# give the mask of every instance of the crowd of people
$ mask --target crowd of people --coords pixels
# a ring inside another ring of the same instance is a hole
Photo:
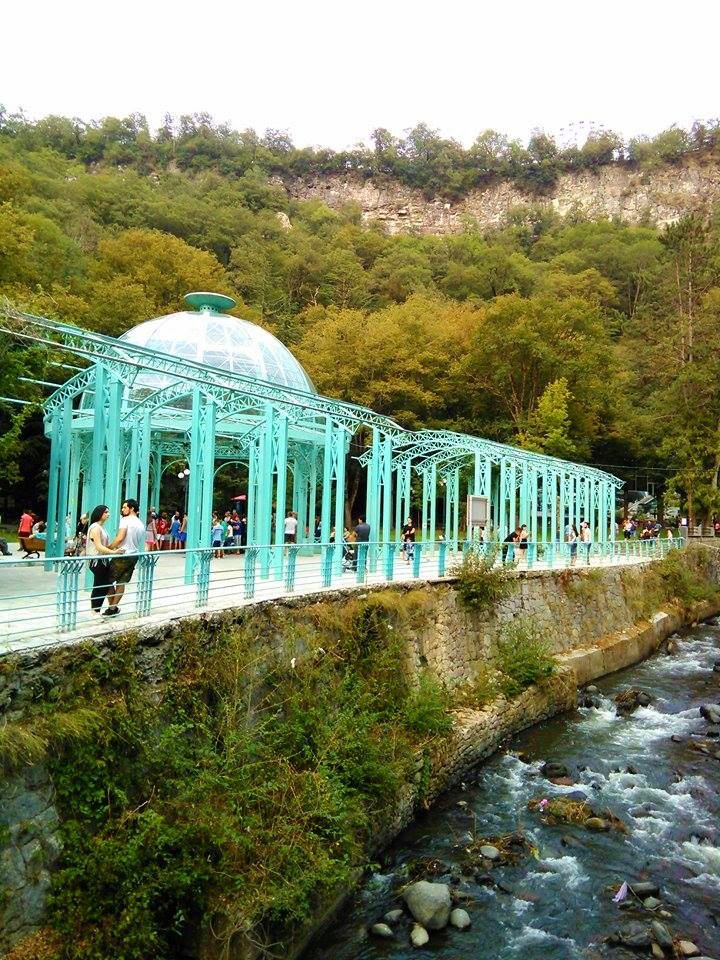
[[[576,564],[579,546],[585,559],[588,559],[593,541],[592,528],[587,520],[582,520],[579,529],[575,523],[569,523],[564,530],[564,542],[569,546],[570,565]],[[526,524],[521,524],[507,534],[502,543],[502,561],[507,563],[511,545],[513,546],[513,559],[526,563],[528,546],[531,541],[530,532]]]
[[[144,522],[138,517],[138,502],[131,498],[123,501],[117,533],[112,540],[105,527],[111,515],[108,505],[97,505],[89,516],[84,513],[72,532],[68,516],[65,531],[66,555],[87,555],[94,580],[91,595],[91,610],[97,614],[116,616],[126,586],[131,580],[140,552],[183,550],[187,541],[187,514],[178,509],[173,512],[151,508]],[[236,550],[247,546],[248,532],[247,518],[236,510],[227,510],[222,514],[216,510],[212,515],[210,543],[215,558],[224,558],[226,549]],[[46,537],[46,524],[31,509],[24,509],[17,529],[20,548],[27,557],[37,550],[38,543]],[[364,517],[358,517],[355,527],[344,527],[342,532],[343,564],[346,570],[357,570],[357,543],[370,543],[371,528]],[[571,566],[576,563],[578,552],[588,560],[593,540],[592,529],[587,520],[582,520],[579,527],[570,522],[564,529],[564,541],[568,546]],[[520,524],[505,537],[501,545],[502,562],[507,562],[512,548],[512,558],[522,563],[526,559],[531,537],[527,524]],[[663,530],[661,523],[652,520],[638,521],[628,517],[616,526],[616,534],[627,540],[636,537],[643,540],[657,537]],[[401,555],[406,564],[415,558],[416,528],[412,517],[408,516],[401,531]],[[283,540],[286,545],[298,543],[298,515],[288,510],[283,521]],[[313,526],[304,528],[306,540],[318,544],[322,541],[322,520],[317,515]],[[0,553],[10,556],[7,542],[0,538]],[[480,527],[479,534],[481,542],[490,538],[490,532]],[[329,541],[335,544],[337,535],[334,525],[330,530]],[[713,518],[715,534],[720,536],[720,519]]]

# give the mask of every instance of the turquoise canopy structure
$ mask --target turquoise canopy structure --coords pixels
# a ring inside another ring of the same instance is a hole
[[[526,523],[534,540],[562,542],[566,524],[587,519],[598,542],[614,538],[615,491],[623,482],[606,472],[464,434],[441,430],[406,431],[390,418],[363,407],[319,395],[300,364],[282,343],[261,327],[226,313],[235,305],[231,298],[211,293],[191,293],[186,298],[190,309],[143,322],[116,339],[5,307],[0,310],[0,328],[17,337],[70,353],[80,364],[76,374],[54,391],[44,404],[45,427],[50,446],[47,555],[62,556],[64,523],[99,503],[116,504],[131,496],[139,501],[141,516],[162,502],[162,479],[170,464],[188,464],[188,547],[209,547],[215,475],[226,464],[240,464],[247,470],[248,544],[269,548],[260,552],[260,575],[267,576],[272,565],[282,565],[284,524],[287,509],[298,513],[298,542],[312,540],[315,515],[320,517],[322,543],[329,543],[333,527],[342,532],[345,520],[346,468],[351,449],[365,475],[365,513],[373,542],[399,539],[401,525],[418,500],[423,540],[435,541],[441,527],[448,544],[457,546],[463,527],[463,494],[487,497],[492,528],[501,538],[518,524]],[[188,555],[187,576],[192,577],[192,557]]]

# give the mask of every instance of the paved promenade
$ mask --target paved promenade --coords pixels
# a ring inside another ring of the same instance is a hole
[[[65,644],[140,627],[162,624],[183,616],[238,607],[289,596],[305,595],[349,588],[361,590],[367,586],[415,580],[434,580],[439,578],[439,551],[423,551],[417,572],[398,550],[393,552],[392,581],[388,578],[384,561],[378,557],[375,571],[367,570],[359,582],[356,570],[343,571],[335,565],[330,586],[323,586],[321,555],[298,556],[293,590],[289,593],[284,578],[261,578],[258,565],[253,596],[246,599],[245,555],[241,552],[211,559],[207,600],[199,603],[197,584],[186,584],[184,577],[184,552],[160,552],[154,573],[150,611],[140,616],[137,571],[122,600],[118,617],[108,617],[91,613],[89,591],[84,586],[84,575],[80,575],[77,597],[77,617],[74,629],[62,632],[58,631],[58,573],[41,562],[17,564],[17,545],[11,544],[12,558],[0,557],[0,655],[56,644]],[[591,567],[648,562],[651,556],[592,556]],[[461,559],[461,553],[448,549],[445,560],[446,576]],[[565,558],[557,556],[551,568],[559,569],[568,565]],[[532,564],[535,570],[549,570],[549,563],[539,561]],[[525,570],[527,563],[521,562],[516,569]],[[578,567],[585,566],[578,557]]]

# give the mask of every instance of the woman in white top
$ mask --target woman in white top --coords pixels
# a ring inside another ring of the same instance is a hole
[[[586,562],[590,563],[590,555],[592,544],[592,531],[588,522],[583,520],[581,524],[580,533],[580,540],[584,549]]]
[[[118,554],[109,548],[110,539],[104,525],[109,517],[109,508],[105,505],[99,505],[92,512],[88,529],[86,553],[91,558],[89,565],[94,577],[94,584],[91,594],[91,610],[100,615],[104,598],[114,589],[114,582],[112,578],[109,557]]]

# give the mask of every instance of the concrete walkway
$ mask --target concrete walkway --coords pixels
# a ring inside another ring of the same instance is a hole
[[[0,557],[0,655],[59,644],[67,644],[135,628],[162,624],[183,616],[244,606],[277,598],[351,588],[363,590],[366,586],[389,583],[380,559],[374,572],[367,571],[364,583],[358,583],[355,571],[334,572],[331,587],[322,587],[320,555],[298,556],[294,592],[288,595],[283,579],[262,579],[257,572],[254,596],[249,600],[244,598],[245,558],[242,552],[211,560],[208,602],[198,607],[196,585],[184,583],[184,553],[180,551],[160,552],[154,575],[151,613],[139,618],[137,611],[137,570],[121,602],[119,616],[109,617],[92,613],[90,607],[90,591],[83,588],[84,578],[81,574],[76,630],[60,633],[57,629],[57,575],[54,569],[46,570],[43,562],[15,564],[17,545],[12,543],[12,558]],[[398,550],[395,554],[392,583],[413,581],[413,567]],[[419,580],[438,579],[438,553],[431,553],[421,559]],[[461,553],[448,550],[446,561],[447,573],[460,559]],[[646,558],[615,559],[612,564],[648,562]],[[591,566],[609,566],[611,561],[594,559]],[[548,570],[548,565],[540,562],[533,565],[533,570]],[[564,562],[557,562],[553,568],[564,568]]]

